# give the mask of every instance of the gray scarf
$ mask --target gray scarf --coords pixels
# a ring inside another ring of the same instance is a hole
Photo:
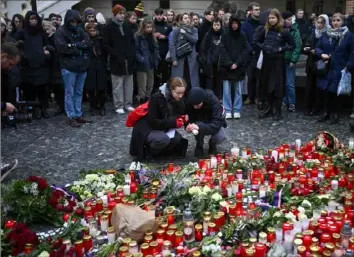
[[[113,22],[119,26],[120,31],[123,36],[124,36],[123,26],[124,20],[121,21],[117,20],[114,16],[112,19],[112,23]]]
[[[346,33],[350,32],[349,31],[347,27],[348,26],[344,26],[336,30],[332,29],[332,28],[327,31],[327,34],[329,37],[330,42],[332,43],[332,40],[339,40],[338,45],[340,45]]]

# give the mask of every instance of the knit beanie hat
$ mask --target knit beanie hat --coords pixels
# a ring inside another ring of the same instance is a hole
[[[194,87],[189,91],[187,99],[187,104],[190,105],[197,105],[201,103],[205,100],[206,92],[205,90],[199,87]]]
[[[286,12],[282,12],[282,18],[285,20],[293,16],[293,14],[289,11],[284,11]]]
[[[119,12],[124,11],[125,13],[126,9],[121,5],[119,4],[116,4],[112,9],[113,15],[116,16]]]
[[[105,18],[104,18],[103,14],[99,12],[98,14],[97,12],[96,19],[98,23],[103,25],[106,24]]]
[[[134,11],[137,15],[140,19],[143,15],[144,13],[144,7],[143,3],[139,3],[135,8]]]
[[[85,9],[83,15],[84,13],[84,18],[85,18],[89,15],[96,15],[96,13],[94,9],[91,7],[89,7]]]

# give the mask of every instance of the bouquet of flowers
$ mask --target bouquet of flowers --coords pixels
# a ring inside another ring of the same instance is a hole
[[[9,216],[14,218],[19,222],[27,223],[39,222],[39,223],[44,221],[58,227],[63,224],[62,214],[59,212],[49,204],[49,200],[52,194],[52,191],[45,179],[35,176],[31,176],[24,180],[15,180],[9,185],[2,186],[2,203],[5,216]]]
[[[317,151],[327,152],[331,152],[336,151],[342,148],[343,147],[338,138],[329,132],[325,131],[322,131],[315,139],[315,146]]]
[[[16,223],[10,230],[4,231],[3,230],[2,239],[2,246],[4,242],[10,245],[11,253],[12,256],[16,256],[21,253],[24,252],[25,246],[27,244],[32,244],[34,248],[36,246],[40,243],[38,238],[36,235],[36,233],[29,229],[26,225],[27,224],[20,223]],[[7,252],[5,248],[2,247],[2,248],[1,254],[4,256],[8,256],[10,253]]]
[[[74,182],[72,185],[68,186],[68,189],[78,197],[82,201],[89,199],[95,196],[102,196],[107,191],[113,191],[117,190],[118,186],[124,185],[124,173],[117,173],[102,171],[97,172],[93,171],[94,172],[88,172],[83,174],[81,179]]]

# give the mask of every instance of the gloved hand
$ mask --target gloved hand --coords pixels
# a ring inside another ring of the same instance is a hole
[[[184,124],[184,122],[182,118],[177,118],[176,121],[176,126],[177,128],[181,128]]]

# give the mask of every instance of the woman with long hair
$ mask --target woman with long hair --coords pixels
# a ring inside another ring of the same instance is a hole
[[[24,17],[20,14],[15,14],[12,19],[11,23],[12,27],[10,34],[11,37],[15,38],[17,37],[16,34],[21,30],[24,28]]]
[[[329,68],[324,76],[318,76],[317,81],[317,87],[323,91],[324,95],[324,115],[317,121],[322,122],[329,120],[331,124],[335,124],[339,122],[338,111],[340,104],[339,98],[337,95],[338,86],[341,79],[343,69],[344,71],[352,71],[354,67],[354,52],[353,35],[345,24],[344,14],[336,13],[332,16],[332,27],[328,29],[326,33],[321,37],[316,46],[315,53],[316,56],[326,62]]]
[[[170,35],[169,42],[169,47],[170,53],[172,60],[172,77],[183,77],[186,81],[189,87],[199,87],[199,67],[198,63],[196,59],[197,55],[196,50],[196,44],[198,40],[198,32],[196,28],[191,25],[191,20],[189,14],[185,13],[180,16],[179,21],[179,27],[173,30]]]
[[[315,55],[315,49],[317,44],[320,39],[327,31],[330,28],[328,15],[322,14],[316,18],[316,22],[315,27],[312,31],[307,43],[305,44],[304,51],[308,56],[306,64],[307,81],[306,82],[305,105],[305,115],[314,116],[319,114],[321,102],[323,94],[322,94],[320,89],[316,87],[317,77],[315,66],[318,59]]]
[[[141,23],[138,31],[135,35],[136,49],[136,69],[137,73],[138,95],[141,103],[146,102],[149,98],[153,89],[154,83],[154,70],[158,67],[159,59],[158,44],[156,39],[154,35],[154,24],[153,20],[149,19],[144,19]]]
[[[148,157],[167,156],[172,155],[184,157],[188,146],[188,141],[181,136],[176,130],[183,127],[184,123],[186,120],[184,116],[185,112],[184,95],[186,91],[187,84],[181,77],[175,77],[177,78],[172,78],[155,92],[151,97],[148,104],[148,110],[147,115],[138,121],[134,127],[130,144],[130,154],[140,160],[142,160]]]
[[[268,103],[265,109],[260,113],[259,117],[261,119],[272,116],[275,121],[282,119],[281,110],[282,99],[284,95],[284,90],[286,81],[285,60],[284,55],[286,51],[293,50],[295,46],[294,41],[289,31],[283,30],[284,25],[284,21],[278,9],[272,9],[269,14],[265,25],[262,31],[255,33],[253,40],[253,46],[261,50],[263,55],[260,79],[261,82],[260,89],[261,98],[266,99]]]
[[[169,26],[173,26],[174,24],[173,25],[175,18],[175,12],[171,9],[170,9],[166,11],[166,20]]]

